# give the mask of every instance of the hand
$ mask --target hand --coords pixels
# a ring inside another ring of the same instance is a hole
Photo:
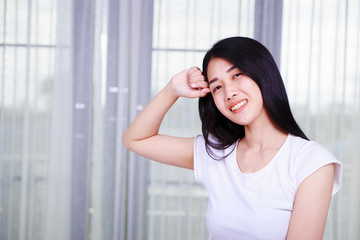
[[[195,67],[191,67],[191,68],[185,70],[173,76],[169,84],[170,84],[173,90],[178,97],[183,97],[192,98],[203,97],[209,93],[210,91],[208,84],[199,68]]]

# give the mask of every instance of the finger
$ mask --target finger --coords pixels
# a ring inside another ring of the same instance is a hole
[[[210,89],[208,88],[205,88],[201,89],[194,89],[191,93],[190,95],[192,95],[189,97],[194,98],[203,97],[207,95],[210,91]]]
[[[207,88],[208,86],[208,82],[206,81],[204,76],[202,75],[195,77],[190,80],[190,82],[189,82],[192,87],[194,87]]]
[[[201,97],[203,97],[207,95],[207,94],[211,92],[212,91],[208,88],[204,88],[202,89],[201,90]]]
[[[200,69],[196,66],[192,66],[194,67],[190,67],[188,71],[190,72],[188,73],[194,73],[192,72],[200,71]]]
[[[195,77],[201,75],[202,75],[202,73],[200,69],[198,67],[194,66],[195,67],[191,67],[188,71],[188,75],[190,78]]]
[[[193,83],[201,81],[205,81],[205,77],[203,75],[199,75],[197,76],[191,77],[189,81],[191,83]]]
[[[202,88],[200,89],[204,88],[208,88],[208,83],[205,81],[199,81],[191,83],[190,87],[191,86],[193,88]]]

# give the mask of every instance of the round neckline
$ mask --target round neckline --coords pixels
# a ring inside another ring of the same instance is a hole
[[[239,173],[244,176],[253,176],[261,173],[272,166],[280,154],[286,146],[289,141],[291,134],[290,135],[289,133],[284,142],[276,153],[273,157],[265,166],[258,170],[254,172],[249,173],[245,173],[241,171],[240,167],[238,166],[237,159],[237,151],[236,146],[237,146],[240,139],[236,141],[236,143],[235,148],[231,157],[232,159],[232,161],[236,168],[238,173]]]

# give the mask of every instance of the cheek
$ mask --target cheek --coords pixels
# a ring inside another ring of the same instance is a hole
[[[257,98],[259,103],[263,106],[263,97],[259,89],[257,89]]]
[[[219,111],[224,115],[224,114],[226,111],[225,107],[226,109],[226,107],[223,100],[222,99],[219,95],[221,94],[216,95],[214,96],[213,94],[213,99],[216,106]]]
[[[264,109],[264,104],[263,99],[261,94],[259,94],[257,99],[256,102],[256,107],[257,105],[256,109],[258,110],[255,110],[259,113],[262,112],[265,108]]]
[[[219,109],[219,108],[220,102],[219,104],[219,99],[216,95],[212,95],[213,99],[214,102],[217,108]]]

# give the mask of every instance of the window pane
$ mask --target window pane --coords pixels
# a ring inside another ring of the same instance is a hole
[[[52,94],[52,86],[54,71],[54,50],[53,43],[54,15],[53,8],[56,1],[33,1],[16,0],[12,1],[0,1],[0,149],[0,239],[19,239],[25,237],[29,239],[43,239],[45,222],[47,197],[50,133]]]

